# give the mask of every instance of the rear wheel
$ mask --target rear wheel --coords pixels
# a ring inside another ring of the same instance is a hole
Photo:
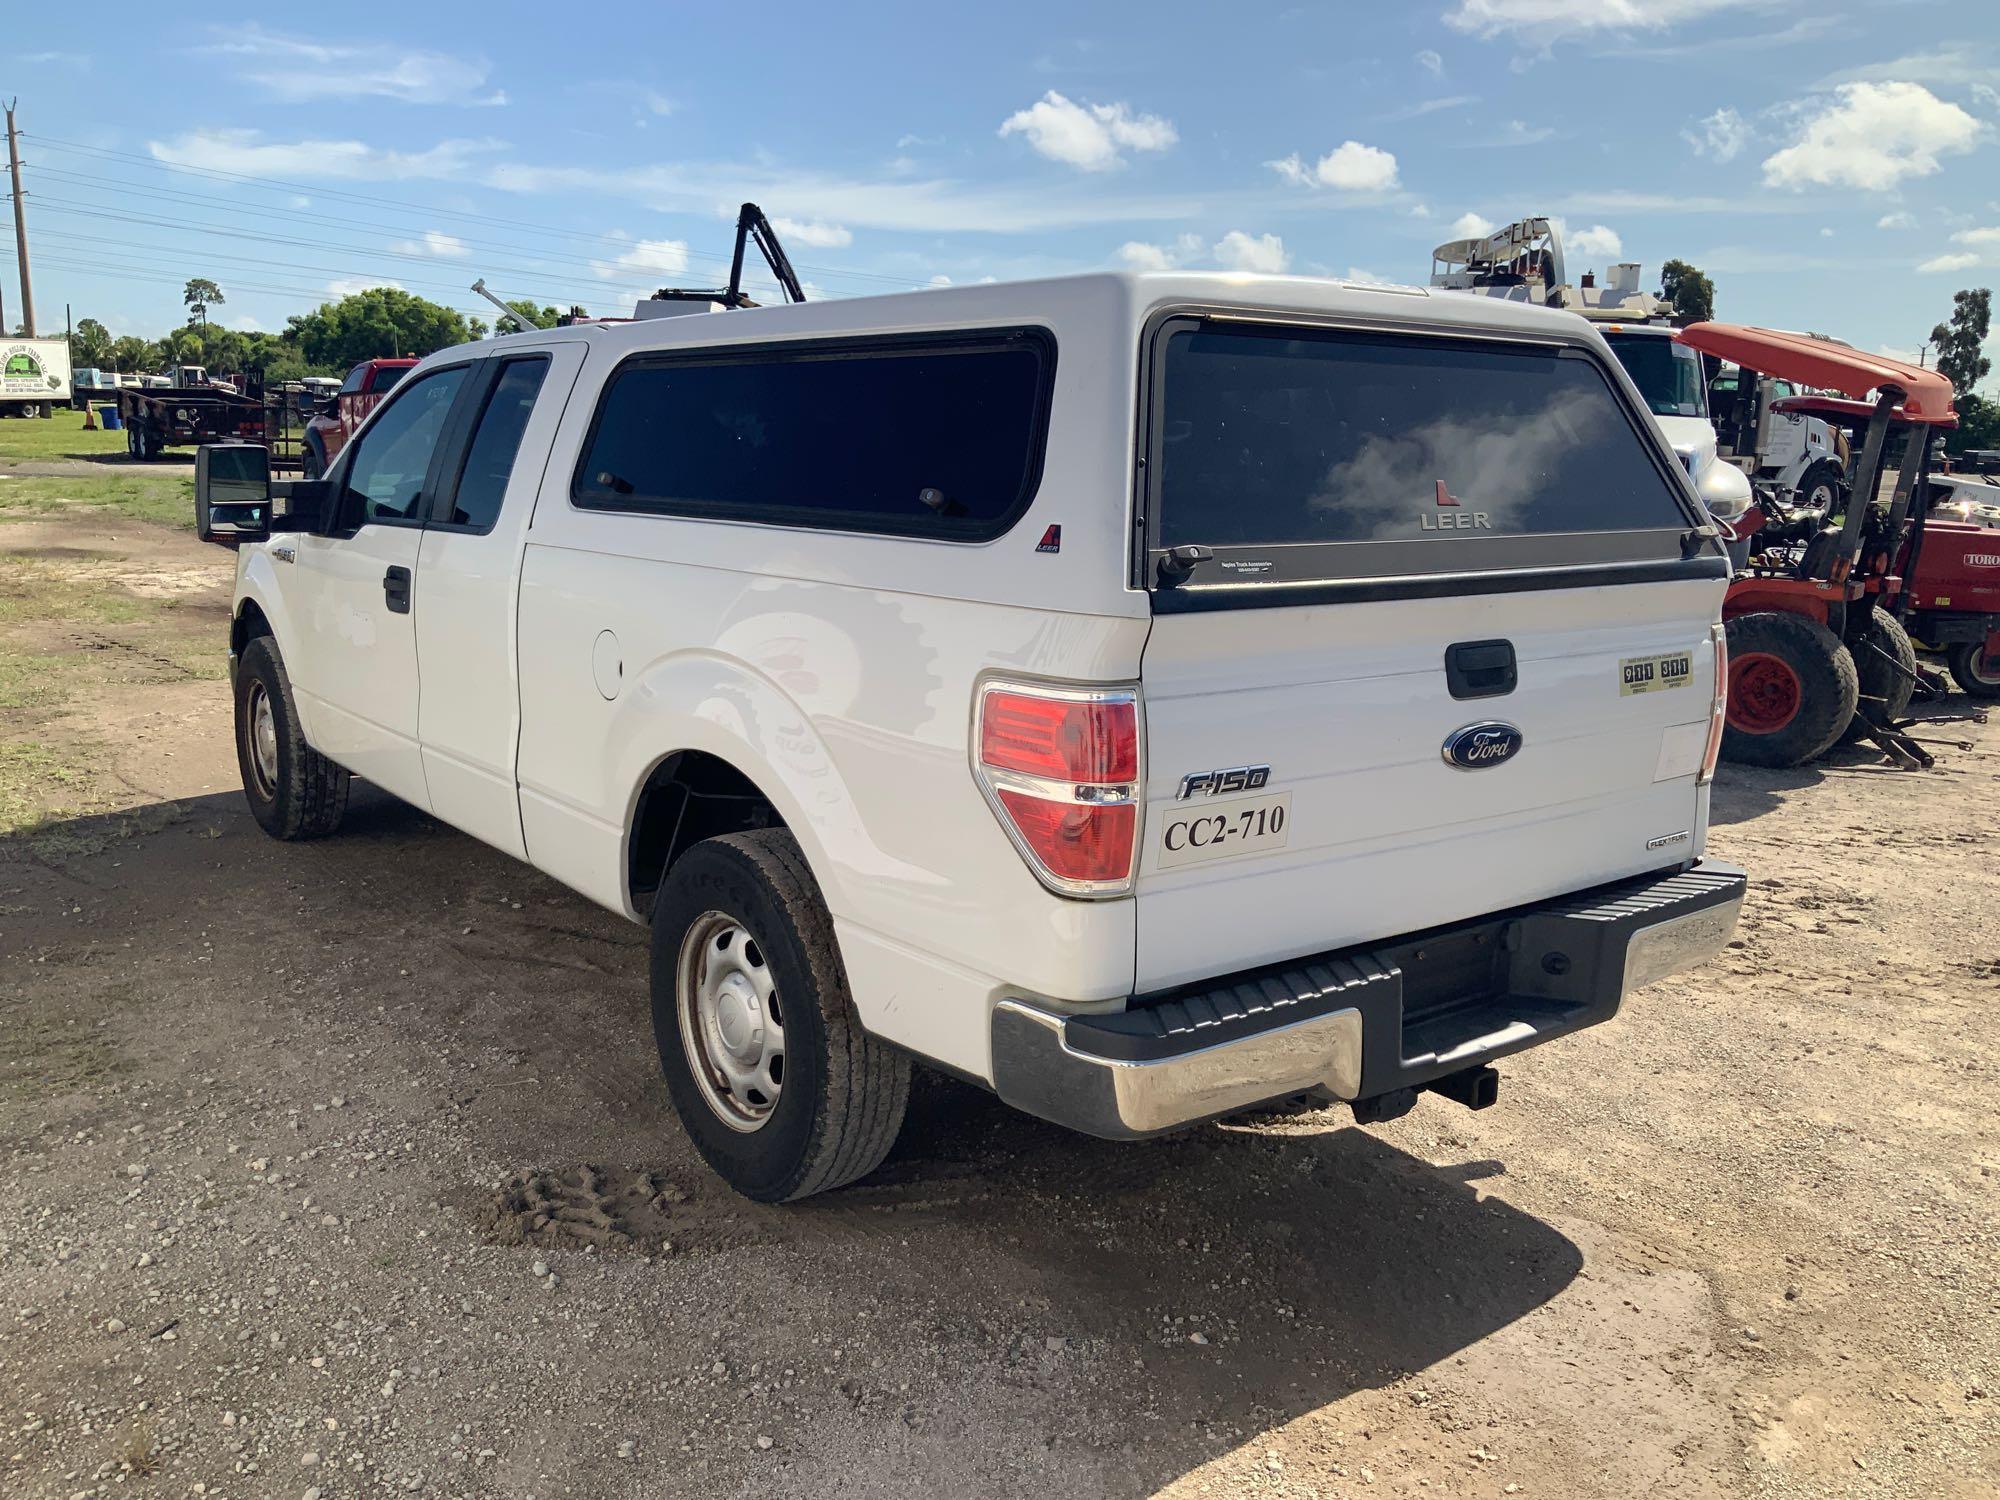
[[[1964,642],[1952,647],[1948,659],[1949,670],[1963,692],[1975,698],[1986,700],[2000,699],[2000,654],[1987,659],[1985,641]]]
[[[1728,707],[1721,754],[1734,762],[1770,767],[1791,767],[1809,761],[1831,746],[1853,717],[1860,692],[1853,659],[1829,629],[1806,616],[1780,612],[1761,612],[1738,616],[1726,622],[1729,656]]]
[[[852,1005],[829,914],[793,836],[783,829],[764,829],[703,840],[676,860],[661,887],[652,918],[651,982],[655,1036],[670,1098],[697,1151],[737,1192],[766,1203],[798,1199],[854,1181],[877,1167],[894,1143],[908,1102],[910,1061],[863,1031]]]
[[[1876,609],[1867,631],[1847,646],[1856,668],[1859,695],[1855,714],[1841,734],[1841,743],[1862,739],[1869,718],[1886,725],[1905,717],[1915,688],[1917,663],[1914,646],[1899,620]]]

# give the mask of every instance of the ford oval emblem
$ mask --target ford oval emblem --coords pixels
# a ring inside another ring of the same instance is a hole
[[[1485,769],[1512,759],[1523,746],[1524,738],[1520,728],[1497,720],[1463,726],[1449,736],[1442,747],[1443,760],[1454,767],[1471,770]]]

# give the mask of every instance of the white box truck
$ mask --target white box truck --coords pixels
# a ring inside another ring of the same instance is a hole
[[[0,416],[50,417],[56,405],[68,405],[71,398],[71,363],[68,342],[63,338],[18,338],[0,341]]]

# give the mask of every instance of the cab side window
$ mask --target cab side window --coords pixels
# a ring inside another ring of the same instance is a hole
[[[523,434],[550,362],[544,356],[505,360],[480,414],[458,480],[449,516],[441,524],[481,531],[490,530],[498,518]]]
[[[466,378],[468,367],[461,365],[430,373],[399,391],[364,432],[346,474],[343,513],[354,524],[420,524],[423,518],[423,488],[427,473],[454,401]]]
[[[368,366],[364,364],[355,367],[348,375],[340,387],[338,394],[347,395],[360,393],[366,379]]]

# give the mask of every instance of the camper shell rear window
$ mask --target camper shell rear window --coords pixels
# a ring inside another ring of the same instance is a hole
[[[1564,344],[1212,320],[1186,315],[1156,324],[1150,345],[1144,583],[1155,583],[1174,548],[1184,549],[1177,591],[1292,583],[1378,581],[1684,561],[1684,537],[1700,521],[1672,470],[1591,351]]]

